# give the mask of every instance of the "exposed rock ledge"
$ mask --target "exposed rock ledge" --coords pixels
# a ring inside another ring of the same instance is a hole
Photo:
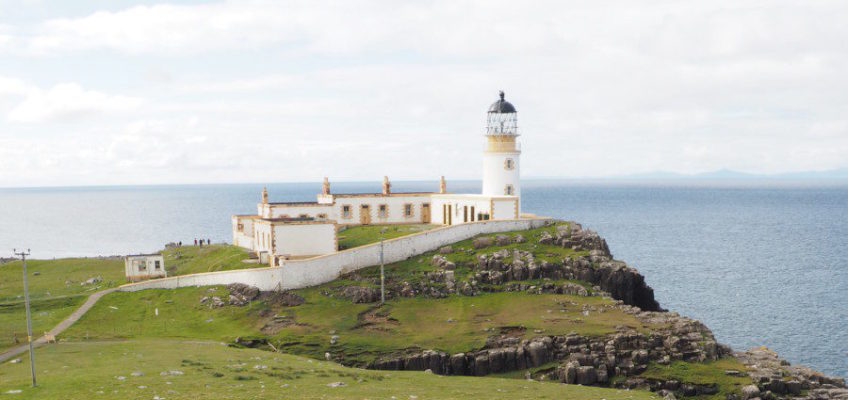
[[[572,334],[561,336],[541,336],[530,339],[522,339],[513,331],[490,337],[483,349],[466,353],[450,354],[432,351],[415,352],[385,357],[374,362],[369,368],[396,370],[429,370],[438,374],[479,376],[538,367],[554,362],[562,364],[553,375],[562,382],[588,385],[608,383],[612,376],[633,376],[644,372],[651,361],[663,364],[678,360],[698,362],[717,359],[730,353],[730,349],[717,343],[712,334],[702,323],[673,313],[644,311],[619,302],[614,306],[646,323],[656,324],[666,327],[654,334],[647,335],[620,325],[617,333],[601,337],[589,337]]]

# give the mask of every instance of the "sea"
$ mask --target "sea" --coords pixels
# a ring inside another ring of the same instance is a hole
[[[848,185],[789,185],[773,184],[599,183],[550,180],[526,180],[522,182],[522,212],[577,221],[605,237],[614,256],[641,271],[663,308],[703,321],[711,328],[719,341],[739,350],[760,346],[769,347],[794,364],[803,364],[829,374],[848,378]],[[169,242],[192,243],[195,238],[231,242],[231,214],[255,214],[263,184],[224,184],[216,185],[131,186],[0,189],[0,257],[11,257],[13,248],[29,248],[34,258],[119,255],[157,251]],[[313,200],[322,187],[317,183],[280,183],[267,185],[272,202]],[[380,182],[333,182],[333,192],[379,192]],[[434,182],[393,182],[393,191],[436,191],[439,183]],[[449,182],[450,192],[480,192],[480,181]]]

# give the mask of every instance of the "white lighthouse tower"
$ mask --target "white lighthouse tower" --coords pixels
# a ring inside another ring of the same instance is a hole
[[[519,160],[521,152],[518,141],[517,112],[514,106],[503,98],[505,93],[501,91],[499,100],[492,104],[487,112],[486,145],[483,160],[483,177],[482,194],[489,196],[516,196],[520,198],[520,164]]]

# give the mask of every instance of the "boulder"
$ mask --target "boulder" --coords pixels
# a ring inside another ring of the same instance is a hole
[[[532,367],[540,366],[550,361],[550,353],[551,339],[547,336],[542,338],[534,338],[527,346],[527,353]]]
[[[518,244],[527,242],[526,241],[526,239],[523,235],[519,234],[513,238],[514,243],[518,243]]]
[[[443,255],[450,254],[454,252],[454,250],[452,246],[448,245],[448,246],[441,247],[439,250],[439,253]]]
[[[489,361],[488,354],[484,353],[476,356],[474,360],[474,375],[479,376],[486,376],[489,372]]]
[[[465,375],[467,374],[465,353],[458,353],[451,356],[449,361],[451,373],[455,375]]]
[[[491,246],[493,242],[491,237],[487,237],[483,237],[475,238],[472,242],[472,244],[475,249],[480,249],[485,248]]]
[[[577,380],[577,369],[580,367],[578,362],[572,361],[567,363],[565,369],[565,373],[561,380],[563,382],[569,384],[575,384]]]
[[[552,244],[554,239],[552,235],[546,231],[544,231],[540,236],[539,243],[547,245]]]
[[[576,368],[576,383],[582,385],[591,385],[597,382],[597,376],[596,369],[591,366],[582,366]]]
[[[508,236],[504,235],[497,235],[495,240],[497,245],[500,246],[506,246],[512,243],[511,239]]]
[[[741,391],[742,393],[742,400],[747,400],[759,397],[760,393],[760,389],[755,385],[748,385],[744,387],[743,387]]]
[[[96,276],[98,277],[93,277],[86,280],[79,285],[83,286],[94,285],[102,282],[102,277],[100,276]]]
[[[379,301],[380,297],[380,292],[376,289],[368,287],[356,286],[347,286],[342,291],[341,296],[355,303],[371,303]]]

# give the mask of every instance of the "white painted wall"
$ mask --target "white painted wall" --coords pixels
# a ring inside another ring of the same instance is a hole
[[[273,225],[274,234],[276,244],[275,255],[282,256],[311,256],[327,254],[336,252],[336,227],[334,223],[309,223],[305,224],[293,223],[281,223]]]
[[[501,196],[506,195],[505,191],[506,185],[512,185],[514,189],[513,195],[520,197],[521,193],[520,176],[520,151],[504,152],[486,151],[483,155],[483,177],[482,194],[493,196]],[[505,168],[507,159],[513,159],[514,168],[510,170]]]
[[[370,205],[369,209],[372,224],[390,224],[413,223],[422,223],[421,211],[423,203],[431,203],[431,194],[419,195],[412,195],[394,194],[390,196],[375,196],[371,195],[351,197],[343,196],[336,197],[334,206],[333,217],[339,224],[360,224],[361,205],[365,204]],[[404,217],[404,204],[413,204],[413,215],[410,217]],[[343,218],[343,214],[342,210],[344,205],[351,205],[351,218]],[[379,216],[379,205],[386,204],[388,213],[384,219]]]
[[[493,203],[494,209],[492,215],[492,219],[514,219],[518,217],[516,213],[516,203],[518,200],[517,196],[512,198],[493,199]]]
[[[164,257],[161,255],[136,255],[125,257],[125,275],[128,281],[135,281],[147,279],[166,277],[167,273],[165,269]],[[157,262],[160,264],[158,269],[155,267]]]
[[[491,197],[482,195],[455,194],[433,195],[433,206],[434,208],[433,223],[440,224],[444,223],[443,213],[445,209],[444,205],[452,205],[451,210],[452,218],[450,222],[453,224],[459,224],[464,223],[464,211],[467,206],[469,211],[468,222],[472,222],[477,221],[477,214],[482,213],[491,214]],[[471,212],[472,206],[474,209],[474,216],[472,221]]]
[[[286,216],[292,218],[297,218],[302,215],[313,218],[317,218],[318,214],[327,214],[327,219],[334,219],[331,217],[332,209],[331,205],[323,204],[305,205],[307,204],[270,204],[268,208],[269,212],[263,217],[270,218],[278,218]]]
[[[250,250],[254,249],[254,216],[237,216],[232,216],[233,245],[241,247]],[[243,226],[243,230],[239,232],[238,225],[240,222]]]
[[[279,289],[283,290],[296,289],[322,284],[334,280],[343,274],[379,263],[380,244],[374,244],[303,260],[292,260],[284,261],[282,267],[276,267],[214,272],[173,277],[124,285],[118,289],[122,291],[132,291],[161,288],[170,289],[179,287],[221,285],[237,282],[255,286],[265,291]],[[387,263],[397,262],[425,252],[435,250],[442,246],[483,234],[529,229],[539,227],[552,220],[548,218],[488,221],[442,227],[412,235],[385,241],[384,246],[384,256]]]
[[[270,252],[272,247],[271,225],[269,221],[261,220],[257,220],[254,224],[254,251],[259,252]]]

